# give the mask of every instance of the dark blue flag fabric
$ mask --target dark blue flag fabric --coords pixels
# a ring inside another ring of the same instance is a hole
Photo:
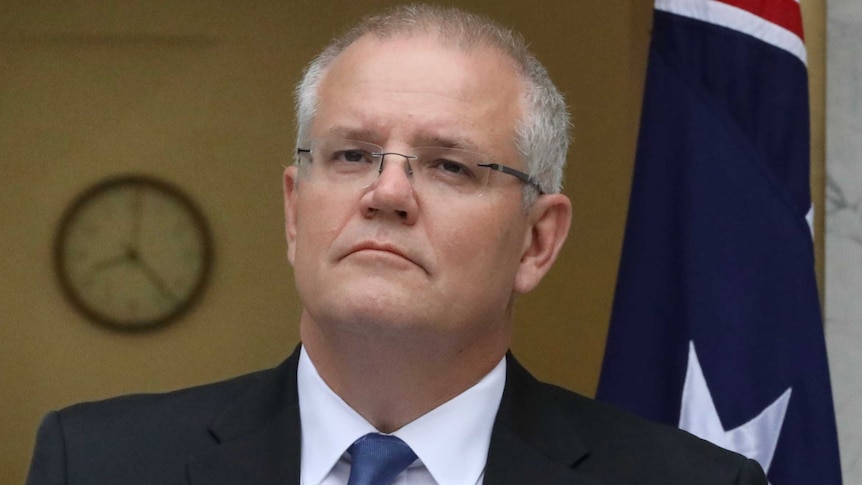
[[[837,436],[814,267],[809,186],[809,123],[806,61],[799,4],[793,0],[657,0],[641,124],[627,225],[606,352],[597,397],[646,417],[674,425],[760,461],[773,485],[832,485],[841,483]]]

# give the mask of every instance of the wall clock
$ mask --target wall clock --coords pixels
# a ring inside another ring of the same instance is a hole
[[[175,320],[191,308],[204,291],[211,268],[213,255],[210,232],[204,216],[193,201],[177,187],[154,177],[138,175],[127,175],[107,179],[84,191],[71,204],[62,216],[55,241],[54,254],[55,270],[64,293],[74,308],[93,321],[113,328],[130,331],[151,329]]]

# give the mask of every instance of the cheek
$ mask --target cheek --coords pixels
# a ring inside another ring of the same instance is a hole
[[[320,264],[325,260],[327,252],[340,232],[346,219],[344,210],[337,210],[341,206],[331,196],[318,196],[312,192],[300,200],[297,207],[296,236],[296,247],[297,265],[304,264]]]
[[[444,262],[445,266],[463,280],[484,281],[495,279],[504,285],[511,283],[504,281],[509,275],[513,275],[520,257],[520,250],[523,240],[517,228],[509,221],[503,220],[496,211],[472,212],[468,221],[463,221],[459,224],[449,224],[442,230],[434,231],[433,235],[437,241],[438,255]],[[432,227],[442,228],[442,223]]]

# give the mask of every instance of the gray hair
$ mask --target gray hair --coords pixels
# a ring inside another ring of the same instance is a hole
[[[327,69],[344,50],[359,38],[370,34],[382,39],[411,34],[435,34],[443,42],[464,49],[486,46],[496,48],[510,58],[526,85],[524,96],[526,111],[516,127],[515,142],[531,177],[538,182],[544,193],[556,193],[560,191],[570,138],[569,133],[570,123],[568,111],[563,96],[551,81],[545,68],[528,49],[524,39],[519,35],[488,18],[457,9],[421,4],[396,7],[381,14],[367,17],[343,35],[335,39],[309,64],[296,88],[297,144],[301,146],[308,141],[310,126],[316,112],[318,86]],[[535,190],[525,186],[524,195],[524,206],[530,206],[538,195]]]

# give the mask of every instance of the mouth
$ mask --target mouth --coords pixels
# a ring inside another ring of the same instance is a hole
[[[393,245],[385,243],[365,242],[355,246],[348,251],[342,259],[355,255],[360,256],[366,256],[383,259],[400,259],[420,268],[427,273],[423,265],[404,251]]]

